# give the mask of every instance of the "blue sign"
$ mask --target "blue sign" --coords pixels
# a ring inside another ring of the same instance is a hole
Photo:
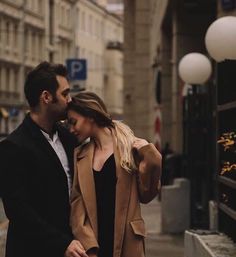
[[[86,80],[87,78],[87,63],[86,59],[67,59],[66,62],[66,64],[68,72],[68,76],[70,81],[79,80]]]

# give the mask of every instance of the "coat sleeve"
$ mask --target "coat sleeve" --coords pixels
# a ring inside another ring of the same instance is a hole
[[[160,189],[160,179],[161,173],[162,159],[161,155],[154,145],[150,143],[150,144],[147,145],[142,147],[138,150],[139,159],[140,159],[138,166],[137,175],[137,179],[138,189],[140,201],[142,203],[147,203],[151,201],[158,193]]]
[[[71,225],[73,234],[76,239],[79,240],[87,252],[92,250],[96,252],[99,248],[97,240],[86,211],[83,198],[80,190],[78,172],[76,163],[77,159],[77,155],[75,151],[75,167],[74,171],[75,171],[73,182],[71,197]]]
[[[47,222],[44,218],[39,215],[31,205],[28,200],[28,196],[25,184],[26,179],[23,165],[20,164],[24,162],[24,150],[17,148],[14,144],[6,141],[0,143],[1,168],[0,173],[0,190],[6,214],[7,217],[14,226],[22,230],[22,235],[25,235],[49,250],[54,249],[56,255],[63,255],[68,246],[73,239],[72,235],[66,234]]]

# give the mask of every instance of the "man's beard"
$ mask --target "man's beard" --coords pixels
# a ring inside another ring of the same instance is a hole
[[[67,118],[67,112],[65,109],[63,113],[62,112],[59,118],[59,120],[66,120]]]
[[[57,113],[55,114],[56,118],[57,121],[66,120],[67,118],[67,112],[66,107],[64,110],[59,113]],[[53,104],[57,104],[58,103],[58,99],[57,99],[56,95],[53,95],[53,99],[52,102]]]

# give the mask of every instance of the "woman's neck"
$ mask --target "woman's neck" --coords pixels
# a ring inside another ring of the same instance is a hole
[[[109,148],[112,142],[112,133],[111,129],[107,128],[98,128],[97,132],[96,132],[94,137],[93,137],[96,147],[100,150],[106,150],[104,149]]]

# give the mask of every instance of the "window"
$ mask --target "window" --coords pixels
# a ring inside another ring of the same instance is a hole
[[[38,48],[38,56],[40,62],[43,58],[42,59],[42,54],[41,54],[43,51],[43,38],[41,34],[39,34],[39,38],[38,41],[39,39]]]
[[[9,69],[9,75],[10,73],[9,78],[9,92],[14,92],[14,84],[12,84],[16,81],[15,78],[15,74],[13,69],[11,69],[13,68]]]
[[[92,34],[92,19],[91,15],[89,15],[88,24],[88,30],[89,34]]]
[[[70,42],[68,40],[67,45],[67,54],[66,58],[69,58],[70,56]]]
[[[8,47],[10,43],[10,23],[8,20],[6,23],[6,43]]]
[[[18,90],[18,83],[17,85],[18,77],[18,73],[19,75],[18,69],[14,69],[14,77],[13,84],[14,82],[14,87],[13,87],[15,92],[18,92],[19,88]]]
[[[31,3],[31,9],[34,13],[36,9],[36,2],[38,1],[33,0]]]
[[[76,57],[80,57],[80,47],[77,46],[76,49]]]
[[[63,5],[61,5],[60,10],[60,14],[61,24],[63,24],[64,20],[63,14],[64,16],[63,9]]]
[[[15,46],[18,46],[18,24],[15,24],[14,27],[14,35],[13,33],[14,37],[14,42]]]
[[[92,36],[94,33],[94,29],[93,18],[94,17],[90,16],[91,18],[91,20],[90,27],[91,25],[90,32]]]
[[[76,27],[78,31],[80,28],[80,11],[78,7],[76,9]]]
[[[18,39],[19,35],[18,34],[18,24],[15,24],[14,27],[13,37],[13,41],[15,52],[17,52],[19,51],[18,47],[19,49],[19,44]]]
[[[43,14],[43,1],[42,0],[38,0],[38,8],[39,14]]]
[[[70,19],[71,21],[70,16],[70,10],[68,7],[66,10],[66,19],[67,17],[66,22],[66,26],[69,27],[70,27]]]
[[[81,51],[81,57],[84,58],[85,58],[85,49],[82,48]]]
[[[84,31],[85,31],[85,14],[86,13],[82,12],[81,19],[81,30]]]
[[[88,59],[88,64],[90,71],[92,68],[92,52],[89,52]]]
[[[32,36],[32,59],[35,59],[36,53],[36,35],[33,31]]]
[[[6,85],[6,71],[5,67],[2,66],[1,69],[1,81],[0,86],[1,84],[1,90],[4,91],[5,91]]]
[[[1,86],[2,88],[2,68],[0,64],[0,91],[2,90]]]
[[[95,35],[97,35],[95,36],[99,38],[99,35],[100,31],[99,33],[100,29],[100,23],[97,19],[95,25],[96,26]]]
[[[6,68],[6,83],[5,88],[6,86],[6,91],[9,91],[10,81],[10,69],[8,68]]]
[[[28,56],[29,52],[29,34],[28,29],[27,30],[26,28],[24,33],[25,33],[24,37],[25,43],[24,41],[25,45],[24,43],[25,47],[24,46],[25,50],[24,48],[25,51],[25,56]]]
[[[0,16],[0,44],[2,41],[2,33],[3,35],[2,27],[3,21],[2,23],[2,18]]]
[[[104,30],[103,24],[104,26],[104,24],[101,20],[100,25],[100,37],[103,38],[104,32],[103,33]]]

